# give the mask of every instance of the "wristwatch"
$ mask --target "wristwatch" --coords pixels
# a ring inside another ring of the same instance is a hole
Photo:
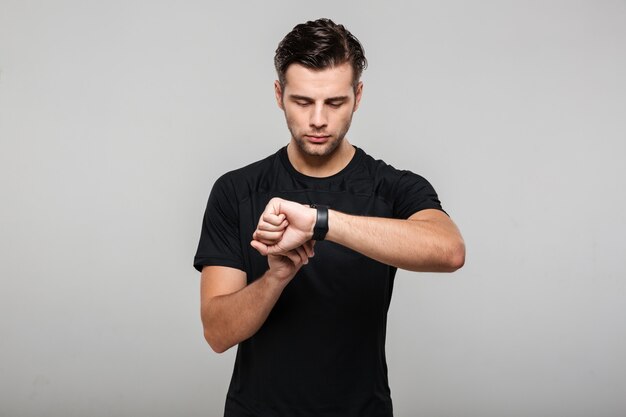
[[[325,205],[317,204],[311,204],[310,207],[317,209],[317,215],[313,233],[313,240],[318,241],[323,241],[329,229],[328,222],[328,212],[329,206]]]

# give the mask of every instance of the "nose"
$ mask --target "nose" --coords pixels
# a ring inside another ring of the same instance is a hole
[[[312,114],[310,116],[310,127],[315,129],[320,130],[326,127],[328,122],[326,112],[324,108],[323,104],[319,105],[320,104],[313,106]]]

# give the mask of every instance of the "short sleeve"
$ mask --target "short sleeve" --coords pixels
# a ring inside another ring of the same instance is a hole
[[[244,265],[240,240],[237,197],[232,184],[226,176],[222,176],[215,183],[210,194],[204,216],[198,248],[194,260],[194,266],[198,271],[202,271],[203,266],[225,266],[244,270]]]
[[[410,171],[400,171],[400,176],[394,188],[394,217],[404,219],[406,219],[418,211],[426,209],[437,209],[443,211],[442,207],[436,192],[430,183],[424,178]]]

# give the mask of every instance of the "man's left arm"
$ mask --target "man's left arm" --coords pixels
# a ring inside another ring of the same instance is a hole
[[[465,245],[458,228],[444,212],[436,209],[426,209],[415,213],[406,220],[376,217],[354,216],[329,209],[329,229],[325,239],[345,246],[380,262],[410,271],[451,272],[463,267],[465,257]]]
[[[340,244],[380,262],[411,271],[452,272],[463,266],[465,259],[465,245],[460,233],[453,221],[442,211],[435,209],[427,209],[416,212],[407,219],[399,219],[351,215],[329,209],[327,240]],[[265,212],[276,214],[284,213],[289,223],[282,237],[278,240],[267,239],[262,227],[258,227],[254,235],[252,244],[262,255],[275,254],[300,246],[312,237],[317,214],[316,209],[289,201],[275,198],[270,201]]]

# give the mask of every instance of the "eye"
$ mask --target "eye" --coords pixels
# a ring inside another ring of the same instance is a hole
[[[305,107],[310,105],[310,102],[302,101],[296,101],[296,103],[298,106]]]
[[[335,108],[335,109],[340,107],[345,103],[343,102],[329,102],[328,104],[331,108]]]

